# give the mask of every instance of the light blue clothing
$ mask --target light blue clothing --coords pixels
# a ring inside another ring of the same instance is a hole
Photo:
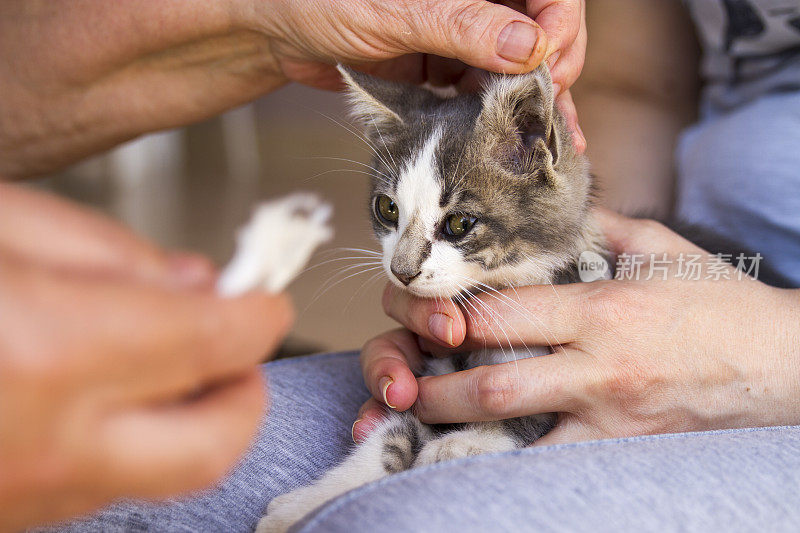
[[[590,442],[474,457],[424,469],[408,471],[354,491],[308,517],[299,532],[373,533],[379,523],[381,531],[492,532],[679,532],[796,531],[800,530],[800,427],[670,435]]]
[[[706,119],[691,128],[682,136],[677,153],[678,181],[676,214],[679,219],[713,228],[719,233],[755,252],[761,253],[765,260],[795,286],[800,288],[800,91],[767,95],[730,113],[719,113],[710,108]]]
[[[679,221],[701,224],[763,256],[765,264],[776,270],[794,286],[800,287],[800,0],[684,0],[690,11],[703,47],[701,75],[703,79],[702,120],[683,134],[677,153],[678,182],[676,212]]]
[[[609,531],[678,531],[707,533],[717,531],[797,531],[800,526],[800,427],[671,435],[593,442],[474,457],[408,471],[352,491],[311,514],[297,529],[306,532],[434,531],[439,532],[518,531]],[[267,503],[275,496],[310,482],[341,459],[350,447],[350,429],[360,404],[367,398],[355,353],[318,355],[266,364],[271,394],[271,413],[252,450],[219,489],[191,498],[160,505],[129,503],[117,504],[90,520],[72,524],[70,532],[251,532]]]

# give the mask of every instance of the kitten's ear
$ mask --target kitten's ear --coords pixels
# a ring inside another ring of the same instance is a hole
[[[391,128],[403,124],[403,95],[404,89],[401,85],[383,80],[351,69],[340,64],[337,68],[346,84],[353,118],[366,130]]]
[[[554,107],[554,96],[549,72],[544,65],[530,73],[521,75],[492,76],[482,91],[482,109],[479,122],[488,132],[494,148],[501,160],[506,159],[514,170],[527,174],[531,172],[534,166],[543,170],[548,181],[554,182],[556,176],[555,169],[561,154],[560,123]]]

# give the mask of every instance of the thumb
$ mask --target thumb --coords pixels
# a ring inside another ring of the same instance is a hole
[[[427,2],[430,9],[420,11],[418,5],[414,13],[405,18],[411,32],[400,32],[406,47],[413,51],[454,58],[475,67],[491,71],[516,74],[531,71],[543,61],[547,48],[547,38],[541,27],[528,17],[510,8],[481,0]]]

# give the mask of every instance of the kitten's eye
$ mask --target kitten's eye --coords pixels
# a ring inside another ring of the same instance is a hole
[[[385,195],[379,195],[375,201],[375,209],[378,216],[381,220],[383,222],[390,226],[396,225],[399,218],[399,209],[393,200],[389,197]]]
[[[471,216],[463,214],[452,214],[446,219],[444,227],[444,233],[448,236],[458,238],[467,234],[473,227],[477,219]]]

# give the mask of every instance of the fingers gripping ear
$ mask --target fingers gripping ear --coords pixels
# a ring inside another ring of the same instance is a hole
[[[521,12],[506,5],[514,2],[487,2],[483,0],[425,0],[421,2],[385,2],[401,10],[401,19],[409,26],[400,32],[399,38],[405,48],[457,59],[475,67],[494,72],[517,73],[530,71],[542,62],[548,49],[548,39],[546,34],[533,19]]]

